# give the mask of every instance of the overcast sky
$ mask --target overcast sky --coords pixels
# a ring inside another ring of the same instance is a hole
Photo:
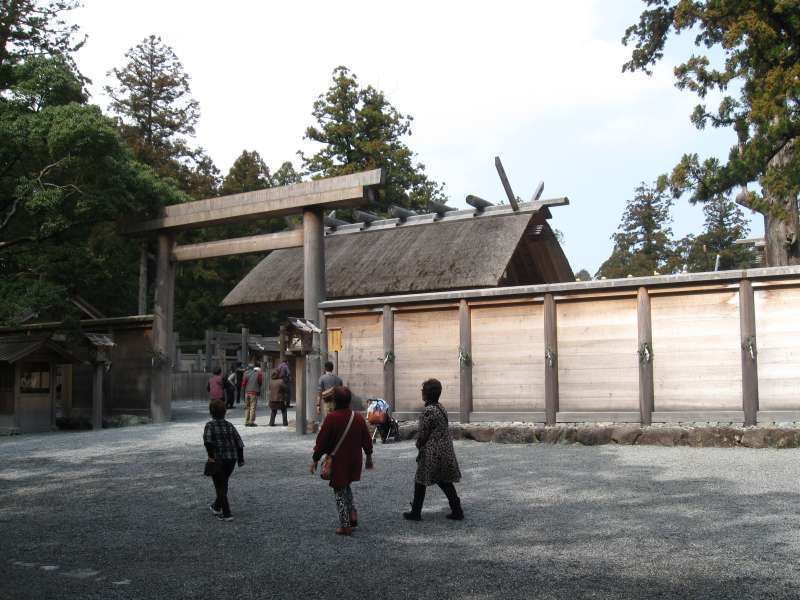
[[[419,2],[269,2],[246,0],[88,0],[73,16],[90,39],[77,58],[81,71],[93,80],[94,102],[107,106],[102,90],[108,69],[124,65],[124,52],[152,33],[174,49],[191,77],[192,91],[202,110],[195,143],[204,147],[224,174],[243,149],[257,150],[274,170],[284,160],[295,160],[297,149],[312,150],[302,139],[315,97],[328,88],[333,67],[346,64],[363,82],[383,90],[394,107],[414,117],[413,135],[406,141],[433,179],[446,183],[452,206],[464,207],[467,193],[498,201],[505,196],[493,165],[493,156],[501,156],[515,193],[526,200],[542,179],[545,183],[544,198],[567,196],[572,204],[553,209],[552,225],[564,232],[566,253],[575,271],[585,267],[593,273],[613,249],[609,238],[618,225],[625,202],[637,184],[669,171],[685,151],[724,157],[734,140],[731,132],[695,130],[688,120],[696,98],[673,87],[672,66],[691,52],[689,40],[674,42],[653,77],[620,73],[628,52],[620,41],[626,27],[636,21],[644,4],[634,0],[583,0],[548,2]],[[700,209],[681,199],[673,209],[675,234],[699,232],[703,221]],[[763,233],[761,217],[754,215],[751,236]]]

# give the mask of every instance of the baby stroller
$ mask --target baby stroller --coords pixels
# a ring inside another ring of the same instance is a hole
[[[367,419],[369,423],[375,426],[372,441],[375,442],[377,436],[380,435],[382,443],[386,443],[389,438],[393,436],[396,442],[400,440],[398,423],[391,415],[391,406],[384,400],[379,398],[369,399],[367,414]]]

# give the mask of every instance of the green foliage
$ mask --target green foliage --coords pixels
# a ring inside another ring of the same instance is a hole
[[[199,118],[199,104],[191,95],[189,77],[172,48],[162,42],[160,37],[151,35],[128,51],[125,56],[128,62],[120,69],[112,69],[108,74],[116,79],[116,86],[106,86],[105,90],[111,98],[110,110],[120,116],[124,134],[140,159],[157,168],[161,167],[171,159],[180,159],[188,155],[183,136],[195,134],[194,128]]]
[[[692,120],[700,130],[707,126],[732,128],[737,135],[738,144],[731,148],[727,160],[700,159],[697,154],[686,154],[669,177],[669,183],[675,196],[691,189],[691,200],[706,202],[756,181],[763,192],[743,191],[737,201],[787,225],[784,229],[767,226],[767,245],[782,246],[783,259],[775,255],[776,260],[800,259],[798,244],[797,198],[800,191],[800,109],[800,3],[796,0],[741,0],[736,2],[719,0],[643,0],[648,8],[641,15],[639,22],[627,29],[622,43],[634,45],[630,59],[622,70],[651,72],[652,66],[662,58],[666,42],[671,33],[693,32],[697,48],[720,50],[724,56],[723,64],[713,65],[711,53],[695,55],[675,68],[677,86],[695,93],[701,100],[692,114]],[[721,92],[722,98],[715,109],[707,106],[705,99],[713,92]],[[769,236],[781,229],[787,238],[775,241]]]
[[[36,57],[45,58],[57,58],[68,63],[70,70],[75,71],[72,53],[83,45],[85,39],[75,40],[78,29],[77,25],[66,23],[65,14],[79,5],[79,0],[3,0],[0,4],[0,90],[9,90],[19,79],[19,74],[15,73],[16,68]]]
[[[392,203],[410,208],[425,208],[428,201],[445,202],[444,186],[429,179],[422,163],[414,162],[414,154],[402,139],[411,134],[412,117],[401,113],[389,103],[384,94],[371,86],[361,87],[356,76],[345,67],[341,66],[334,69],[330,88],[314,102],[312,114],[317,124],[307,128],[304,138],[322,144],[318,152],[310,157],[300,153],[304,169],[315,176],[326,177],[346,174],[381,167],[385,167],[387,175],[386,185],[379,198],[380,204],[384,210]]]
[[[272,176],[268,167],[258,152],[244,150],[233,164],[221,187],[221,195],[227,195],[267,188],[272,186]]]
[[[720,258],[718,270],[723,270],[752,267],[754,258],[751,248],[733,244],[737,239],[743,239],[749,232],[747,221],[741,209],[735,202],[724,196],[718,196],[704,203],[705,224],[703,233],[697,236],[688,236],[678,242],[676,252],[679,257],[678,261],[688,272],[702,272],[715,270],[717,254]]]
[[[592,277],[591,273],[585,269],[580,269],[575,275],[575,281],[591,281]]]
[[[135,257],[128,262],[131,244],[116,236],[116,224],[126,219],[148,217],[166,200],[176,201],[177,193],[136,160],[120,136],[114,121],[104,116],[98,107],[86,104],[82,77],[74,70],[71,58],[58,52],[76,46],[69,41],[74,28],[40,20],[73,3],[49,3],[42,8],[26,2],[4,3],[0,18],[6,31],[27,32],[2,46],[2,64],[11,67],[3,71],[0,114],[0,323],[11,324],[30,316],[74,319],[76,315],[69,303],[69,296],[79,294],[108,314],[129,314],[136,296],[124,294],[135,279]],[[8,27],[13,14],[18,23]]]
[[[645,276],[670,270],[673,266],[674,252],[672,238],[670,210],[673,201],[660,188],[642,183],[636,188],[634,198],[628,202],[617,232],[611,236],[614,246],[611,256],[602,264],[596,277],[617,278],[631,276]]]
[[[272,179],[273,184],[278,187],[299,183],[302,179],[301,175],[295,170],[293,164],[286,160],[273,174]]]

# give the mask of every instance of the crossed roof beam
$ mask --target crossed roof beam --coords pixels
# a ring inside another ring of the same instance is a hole
[[[497,205],[476,196],[468,195],[465,201],[474,208],[462,210],[429,201],[427,213],[420,214],[397,206],[390,207],[391,218],[384,218],[359,208],[374,203],[378,189],[386,182],[383,168],[341,176],[169,206],[165,207],[158,218],[130,225],[125,231],[126,235],[136,236],[193,229],[266,217],[278,217],[301,213],[304,208],[321,208],[329,212],[324,218],[326,236],[352,234],[367,231],[498,216],[541,212],[544,218],[550,218],[549,207],[569,204],[568,198],[540,199],[544,183],[539,184],[531,202],[521,204],[513,193],[499,157],[495,157],[495,164],[508,199],[509,205]],[[178,262],[226,256],[249,254],[303,246],[303,229],[291,229],[281,232],[191,244],[175,245],[171,258]],[[336,209],[352,208],[355,224],[336,218]]]

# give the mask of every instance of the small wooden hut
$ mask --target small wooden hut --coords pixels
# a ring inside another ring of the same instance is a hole
[[[30,432],[51,430],[55,424],[55,398],[57,390],[57,366],[63,364],[73,364],[79,361],[61,345],[53,341],[49,335],[21,336],[17,335],[0,339],[0,430],[8,432]]]
[[[24,433],[54,429],[58,418],[93,419],[98,427],[101,418],[124,414],[146,416],[150,415],[150,404],[152,364],[152,315],[101,319],[88,319],[81,321],[82,336],[68,336],[63,333],[61,322],[29,323],[16,327],[0,327],[0,433]],[[102,398],[101,406],[95,407],[98,364],[103,372],[99,380]]]

